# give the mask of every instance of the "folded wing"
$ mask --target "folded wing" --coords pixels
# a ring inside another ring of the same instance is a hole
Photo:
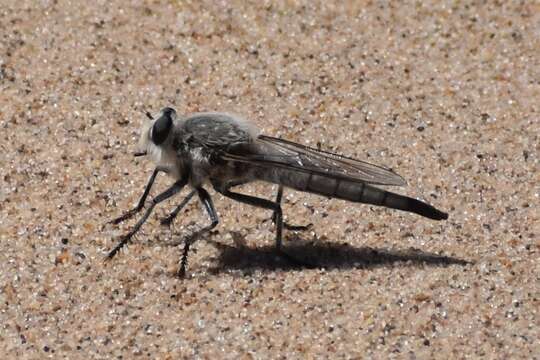
[[[255,142],[248,147],[242,147],[241,151],[235,151],[234,147],[220,155],[223,160],[247,163],[263,167],[284,168],[292,170],[356,182],[378,185],[385,185],[402,186],[406,184],[405,180],[390,169],[340,155],[335,154],[295,143],[287,140],[261,135],[256,138]]]

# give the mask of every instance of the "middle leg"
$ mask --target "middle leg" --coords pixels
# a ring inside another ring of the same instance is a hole
[[[170,226],[173,220],[176,218],[179,213],[197,192],[196,190],[192,190],[183,200],[169,215],[164,218],[163,217],[160,221],[161,224],[166,226]]]
[[[177,275],[181,278],[185,277],[187,264],[187,259],[190,247],[202,234],[208,232],[218,225],[219,219],[216,212],[211,198],[208,192],[204,188],[200,187],[196,189],[196,191],[201,201],[211,220],[211,224],[208,225],[199,230],[192,233],[189,237],[185,239],[183,252],[181,260],[179,269]]]

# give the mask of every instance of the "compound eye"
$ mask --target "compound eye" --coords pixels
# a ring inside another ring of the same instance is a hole
[[[168,135],[172,128],[173,122],[170,113],[164,113],[161,117],[157,119],[152,128],[151,135],[151,139],[154,144],[159,145],[163,143],[167,139]]]
[[[166,114],[172,116],[173,113],[176,114],[176,112],[173,108],[169,107],[166,107],[161,110],[162,114]]]

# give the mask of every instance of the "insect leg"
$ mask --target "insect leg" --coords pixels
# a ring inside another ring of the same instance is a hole
[[[196,190],[194,190],[188,194],[183,200],[168,216],[164,218],[160,221],[162,225],[164,225],[169,226],[176,217],[178,214],[182,209],[191,199],[196,193]]]
[[[310,229],[313,225],[314,224],[310,223],[306,225],[291,225],[284,221],[283,225],[285,229],[295,231],[304,231]],[[281,205],[282,198],[283,194],[283,185],[279,185],[275,203]],[[271,219],[274,224],[276,223],[276,212],[274,211]]]
[[[133,236],[141,227],[147,219],[157,204],[173,196],[179,192],[187,183],[187,179],[183,179],[176,182],[170,187],[168,189],[161,193],[153,199],[149,207],[144,214],[140,220],[138,221],[130,232],[122,237],[120,241],[109,253],[106,258],[108,259],[112,259],[120,249],[128,243]]]
[[[185,277],[186,271],[188,253],[190,247],[202,234],[211,230],[218,225],[219,221],[218,217],[211,198],[208,192],[204,188],[200,187],[196,189],[197,194],[198,193],[199,198],[208,214],[211,220],[211,224],[206,226],[190,235],[184,242],[184,247],[179,269],[178,272],[178,276],[182,278]],[[194,191],[189,195],[192,195],[195,191]]]
[[[159,167],[156,167],[152,174],[138,203],[135,208],[128,211],[122,215],[108,222],[113,224],[117,224],[132,217],[141,210],[144,206],[144,204],[157,175],[161,171],[165,170]]]
[[[265,199],[229,191],[230,186],[220,187],[222,186],[216,186],[216,191],[220,192],[223,195],[232,199],[249,205],[274,211],[276,224],[276,252],[281,256],[293,263],[302,266],[309,267],[313,267],[313,265],[307,263],[297,259],[283,251],[282,246],[282,237],[283,223],[281,207],[279,203],[270,201]]]

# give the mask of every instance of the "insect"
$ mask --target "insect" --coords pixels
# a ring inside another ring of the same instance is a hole
[[[411,212],[435,220],[446,220],[449,215],[424,202],[378,188],[375,185],[405,185],[404,179],[389,169],[281,139],[259,134],[251,124],[235,116],[224,113],[199,113],[180,118],[174,109],[166,106],[156,118],[147,112],[148,121],[143,124],[137,156],[148,155],[157,164],[136,207],[111,222],[116,224],[130,218],[143,209],[148,195],[158,173],[163,171],[176,180],[168,189],[153,198],[143,215],[130,232],[123,236],[106,257],[112,259],[131,239],[147,219],[157,204],[177,194],[187,185],[193,189],[187,196],[161,223],[169,224],[196,194],[210,218],[210,223],[186,238],[178,272],[179,277],[185,277],[189,247],[202,235],[218,225],[219,220],[211,198],[204,186],[210,184],[216,191],[229,198],[253,206],[271,210],[276,228],[275,245],[277,253],[294,262],[299,262],[282,250],[283,220],[281,202],[284,187],[320,195]],[[235,192],[230,188],[257,180],[277,184],[279,188],[275,201]]]

